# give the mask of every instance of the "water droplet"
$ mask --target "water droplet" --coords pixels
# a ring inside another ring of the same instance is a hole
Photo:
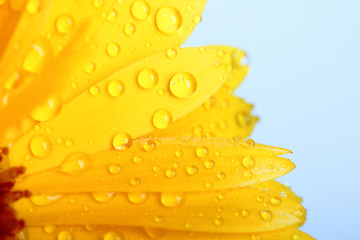
[[[124,239],[122,235],[120,233],[113,231],[111,231],[105,234],[103,239],[106,240],[122,240]]]
[[[185,229],[192,229],[193,227],[194,226],[190,223],[185,223],[184,225]]]
[[[266,221],[270,221],[272,219],[272,215],[271,211],[266,209],[267,210],[261,211],[260,210],[260,215],[263,220]]]
[[[200,158],[202,158],[206,157],[209,153],[209,151],[207,147],[198,147],[196,150],[196,156]]]
[[[255,199],[257,199],[257,202],[263,202],[264,201],[264,197],[260,196],[259,196]]]
[[[107,21],[111,22],[115,21],[115,20],[117,16],[117,11],[114,9],[112,9],[108,14],[106,18]]]
[[[108,193],[104,192],[94,192],[93,194],[92,192],[92,197],[97,201],[101,203],[105,203],[110,201],[114,195],[116,193],[112,192]]]
[[[44,206],[52,204],[57,201],[60,200],[61,196],[62,195],[50,194],[39,194],[37,195],[33,195],[30,197],[30,201],[35,205],[40,206]]]
[[[151,69],[144,69],[139,72],[137,80],[138,80],[138,84],[143,88],[146,89],[150,89],[154,87],[158,82],[159,78],[157,73],[155,70]]]
[[[249,171],[245,171],[243,174],[243,175],[246,179],[250,179],[252,177],[252,173]]]
[[[250,148],[256,147],[255,146],[255,141],[251,139],[247,139],[245,142],[247,143],[245,144],[248,144]]]
[[[57,239],[60,240],[72,240],[73,238],[72,233],[69,231],[63,231],[59,232]]]
[[[301,240],[302,238],[302,236],[300,234],[296,233],[293,235],[293,240]]]
[[[164,33],[168,34],[172,34],[178,30],[182,23],[182,19],[181,15],[177,9],[170,7],[163,7],[157,12],[156,17],[156,24],[159,30]]]
[[[175,58],[177,55],[177,50],[175,49],[172,48],[168,49],[166,53],[168,58]]]
[[[270,199],[270,203],[274,206],[279,206],[281,203],[281,199],[278,197],[273,197]]]
[[[175,154],[177,158],[178,156],[178,158],[183,156],[183,151],[179,150],[176,150]]]
[[[161,193],[161,202],[163,206],[168,207],[179,207],[184,203],[185,199],[185,193]]]
[[[109,95],[113,97],[117,97],[121,96],[124,92],[125,90],[125,86],[121,81],[117,80],[112,80],[108,85],[108,91]]]
[[[104,2],[104,0],[94,0],[93,3],[94,7],[97,8],[101,8],[103,6]]]
[[[195,15],[193,18],[193,23],[195,24],[199,24],[200,23],[202,19],[200,15]]]
[[[44,231],[49,234],[53,233],[55,231],[56,227],[55,225],[47,225],[43,226]]]
[[[51,142],[50,141],[47,137],[40,135],[35,135],[30,141],[30,149],[33,155],[40,158],[44,158],[49,156],[51,152],[52,146]]]
[[[141,184],[141,180],[138,178],[132,178],[130,181],[130,185],[134,187],[139,186]]]
[[[154,216],[154,220],[156,223],[160,223],[164,221],[164,217],[160,215],[155,217]]]
[[[179,98],[184,98],[189,96],[195,92],[197,85],[196,78],[189,73],[181,72],[182,73],[177,73],[171,78],[169,86],[171,93],[175,96]]]
[[[172,120],[172,116],[170,112],[166,110],[163,109],[156,111],[154,115],[153,116],[153,124],[156,128],[160,129],[164,129],[168,127],[169,127],[170,123],[171,125]]]
[[[109,55],[109,56],[114,57],[115,57],[119,54],[120,50],[120,46],[116,43],[109,43],[107,46],[106,50]]]
[[[251,236],[251,240],[261,240],[261,239],[260,235],[256,234],[252,234]]]
[[[250,169],[254,167],[255,163],[255,162],[254,158],[253,158],[249,156],[248,156],[244,158],[243,157],[242,164],[245,168]]]
[[[131,36],[135,33],[136,29],[135,25],[131,23],[127,23],[126,25],[125,23],[124,30],[124,31],[127,36]]]
[[[93,73],[95,71],[96,67],[95,63],[89,61],[85,63],[83,67],[84,71],[89,74]]]
[[[215,164],[216,163],[212,160],[206,160],[204,164],[205,168],[210,169],[214,168]]]
[[[120,166],[115,164],[111,164],[113,165],[110,165],[109,170],[110,173],[116,175],[114,174],[118,174],[120,171]]]
[[[43,5],[43,2],[40,0],[29,0],[26,6],[26,10],[31,14],[35,14],[39,12],[41,9]]]
[[[41,121],[47,121],[53,118],[59,113],[62,106],[62,100],[60,96],[59,95],[55,95],[47,99],[45,103],[36,107],[32,112],[31,115],[34,120]]]
[[[217,178],[220,180],[224,180],[226,178],[226,174],[223,172],[221,172],[217,174]]]
[[[97,86],[96,85],[92,86],[89,90],[90,94],[93,96],[98,96],[100,93],[100,88]]]
[[[141,156],[137,155],[135,157],[134,155],[133,162],[133,163],[137,164],[142,163],[143,160]]]
[[[113,147],[117,150],[125,150],[132,146],[133,141],[131,137],[131,136],[126,133],[118,133],[113,139]]]
[[[247,112],[246,112],[241,111],[236,114],[236,121],[239,126],[243,128],[249,127],[251,124],[251,119],[252,121],[251,115]]]
[[[35,73],[39,71],[41,69],[47,58],[50,54],[51,46],[49,42],[43,39],[39,39],[35,44],[33,44],[31,49],[27,55],[25,57],[22,65],[25,70],[29,72]]]
[[[186,169],[186,171],[188,175],[193,176],[197,174],[198,170],[198,168],[196,166],[192,165],[193,166],[188,166]]]
[[[213,188],[213,184],[210,182],[206,182],[205,184],[205,188],[208,189],[209,189]]]
[[[67,34],[71,32],[74,26],[74,20],[72,16],[68,15],[62,15],[58,17],[56,21],[56,28],[58,32],[63,34]]]
[[[60,169],[61,172],[72,176],[78,176],[82,174],[88,170],[91,166],[92,160],[88,154],[81,152],[75,152],[77,153],[72,153],[66,157],[63,163],[61,164]]]
[[[219,49],[217,52],[217,56],[222,57],[224,57],[225,53],[222,49]]]
[[[244,208],[241,212],[241,215],[246,218],[247,217],[251,216],[250,215],[250,211],[245,209]]]
[[[168,169],[170,170],[166,170],[165,173],[166,177],[168,178],[172,178],[176,176],[176,171],[174,170]]]
[[[161,239],[165,234],[167,232],[163,229],[157,228],[145,227],[144,229],[147,235],[152,239]]]
[[[131,10],[133,17],[139,20],[143,20],[149,16],[150,12],[150,5],[145,1],[137,1],[133,3],[132,6]]]
[[[147,152],[149,152],[155,150],[156,146],[156,144],[153,140],[150,140],[146,141],[143,145],[143,149]]]
[[[146,199],[147,201],[148,195],[146,193],[142,192],[129,192],[127,195],[129,201],[134,204],[141,204],[145,203]]]
[[[223,218],[217,217],[214,221],[214,223],[216,226],[220,226],[224,225],[224,221],[225,222]]]

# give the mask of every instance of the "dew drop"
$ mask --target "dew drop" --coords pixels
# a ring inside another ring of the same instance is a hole
[[[24,59],[22,65],[25,70],[29,72],[35,73],[39,71],[42,67],[46,61],[47,57],[49,56],[50,52],[49,52],[51,48],[49,44],[46,40],[40,40],[33,44],[31,49]]]
[[[133,3],[131,9],[132,14],[134,17],[135,18],[139,20],[143,20],[149,16],[150,12],[150,5],[145,1],[137,1]]]
[[[152,88],[158,83],[159,77],[156,71],[152,69],[144,69],[139,72],[137,80],[138,80],[138,84],[143,88],[146,89],[150,89]]]
[[[124,30],[124,31],[127,36],[131,36],[135,33],[136,29],[135,25],[131,23],[127,23],[126,25],[125,23]]]
[[[255,163],[255,162],[254,158],[253,158],[249,156],[248,156],[244,158],[243,157],[242,164],[246,169],[250,169],[254,167]]]
[[[146,152],[150,152],[155,150],[156,148],[156,144],[153,140],[149,140],[147,141],[143,144],[143,148]]]
[[[221,172],[217,174],[217,178],[220,180],[224,180],[226,178],[226,174],[223,172]]]
[[[215,164],[216,163],[212,160],[206,160],[204,164],[204,165],[206,169],[210,169],[214,168]]]
[[[205,184],[205,188],[208,189],[209,189],[213,188],[213,184],[210,182],[206,182]]]
[[[43,226],[43,231],[44,229],[45,233],[50,234],[54,232],[56,228],[56,226],[54,225],[47,225]]]
[[[72,233],[69,231],[61,231],[60,233],[59,231],[58,237],[57,235],[58,240],[72,240],[73,238]]]
[[[125,150],[131,147],[133,141],[130,135],[126,133],[118,133],[113,139],[113,147],[117,150]]]
[[[43,4],[42,0],[29,0],[26,6],[27,13],[28,11],[30,14],[34,14],[38,13],[41,9],[43,5]]]
[[[183,156],[183,151],[179,150],[176,150],[175,155],[175,156],[179,158]]]
[[[245,209],[244,208],[241,212],[241,215],[246,218],[247,217],[251,216],[250,215],[250,211]]]
[[[92,160],[88,154],[81,152],[75,152],[77,153],[72,153],[66,157],[63,163],[62,163],[60,167],[60,171],[65,174],[73,176],[78,176],[82,174],[88,170],[91,166]]]
[[[108,91],[109,95],[113,97],[117,97],[121,96],[124,92],[125,90],[125,86],[121,81],[117,80],[112,80],[108,85]]]
[[[224,221],[225,222],[223,218],[217,217],[214,221],[214,223],[216,226],[220,226],[224,225]]]
[[[202,158],[206,157],[209,153],[209,151],[207,147],[198,147],[196,150],[196,156],[200,158]]]
[[[172,116],[170,112],[164,109],[162,109],[157,111],[156,111],[154,115],[153,116],[153,120],[152,120],[154,127],[158,128],[159,129],[163,129],[168,128],[172,121]]]
[[[62,100],[60,96],[59,95],[55,95],[49,98],[48,98],[44,104],[38,106],[32,111],[31,115],[34,120],[39,121],[47,121],[53,118],[59,113],[62,106]]]
[[[172,58],[171,59],[176,57],[177,55],[177,50],[172,48],[171,48],[167,50],[166,54],[168,58]]]
[[[217,56],[222,57],[224,57],[225,53],[224,50],[220,49],[217,51]]]
[[[197,174],[198,170],[198,168],[196,166],[192,165],[193,166],[188,166],[186,169],[186,171],[188,175],[193,176]]]
[[[243,174],[244,178],[249,179],[252,177],[252,173],[249,171],[245,171]]]
[[[107,233],[106,233],[103,238],[103,240],[122,240],[124,239],[122,235],[119,233],[115,231],[111,231]]]
[[[113,164],[111,166],[110,164],[109,171],[110,173],[114,175],[118,174],[120,171],[121,170],[119,165]]]
[[[141,156],[137,155],[133,157],[133,163],[138,164],[142,163],[143,160]]]
[[[132,178],[130,181],[130,185],[134,187],[139,186],[141,184],[141,180],[138,178]]]
[[[181,15],[177,9],[170,7],[163,7],[157,12],[156,17],[156,24],[159,30],[164,33],[169,34],[171,34],[177,31],[180,27],[182,23],[182,19]]]
[[[179,207],[184,203],[185,199],[185,193],[171,193],[163,192],[165,193],[161,193],[161,202],[163,206],[168,207]]]
[[[51,152],[52,146],[52,145],[50,141],[47,137],[40,135],[35,135],[30,141],[30,150],[34,156],[41,158],[44,158],[49,156]]]
[[[256,234],[252,234],[251,236],[251,240],[261,240],[261,239],[260,235]]]
[[[296,233],[293,235],[293,240],[301,240],[302,238],[302,236],[300,234]]]
[[[109,55],[109,56],[114,57],[115,57],[119,54],[120,50],[120,46],[116,43],[109,43],[107,46],[106,50]]]
[[[89,74],[93,73],[95,71],[96,67],[95,63],[89,61],[85,63],[83,67],[84,71]]]
[[[95,86],[90,87],[89,91],[92,96],[98,96],[100,93],[100,88],[98,86],[94,85]]]
[[[160,215],[155,217],[154,216],[154,220],[156,223],[160,223],[164,221],[164,217]]]
[[[191,73],[182,72],[181,73],[177,73],[171,78],[169,86],[171,93],[175,96],[179,98],[185,98],[189,96],[195,92],[197,85],[197,83],[195,77],[190,74]]]
[[[94,0],[93,3],[94,7],[97,8],[101,8],[103,6],[104,2],[104,0]]]
[[[281,199],[278,197],[273,197],[270,199],[270,203],[274,206],[279,206],[281,203]]]
[[[74,26],[74,20],[72,16],[68,15],[60,15],[56,20],[56,28],[58,32],[63,34],[67,34],[71,32]]]
[[[249,127],[251,124],[251,117],[249,113],[247,112],[246,112],[241,111],[236,114],[236,121],[239,126],[243,128]]]
[[[195,15],[193,18],[193,23],[195,24],[199,24],[200,23],[202,19],[200,15]]]
[[[260,215],[263,220],[266,221],[271,221],[272,217],[272,214],[270,210],[263,210],[265,211],[260,211]]]
[[[33,195],[30,197],[30,201],[35,205],[40,206],[44,206],[52,204],[59,200],[62,196],[58,194],[39,194],[37,195]]]
[[[147,193],[141,192],[129,192],[127,195],[129,201],[134,204],[142,204],[146,202],[144,201],[146,201],[148,197]]]
[[[92,192],[92,197],[97,201],[101,203],[105,203],[110,201],[113,197],[115,193],[113,192],[108,193],[104,192],[94,192],[93,194]]]
[[[176,176],[176,171],[174,170],[168,169],[170,170],[166,170],[165,172],[165,176],[168,178],[172,178]]]
[[[108,14],[106,18],[107,21],[111,22],[115,21],[116,17],[117,17],[117,13],[115,9],[112,9]]]

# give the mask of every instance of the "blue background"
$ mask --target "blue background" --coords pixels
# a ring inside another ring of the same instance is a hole
[[[236,93],[255,105],[254,113],[261,118],[252,136],[256,142],[288,148],[295,153],[289,156],[297,166],[295,170],[279,180],[290,185],[297,194],[304,198],[303,204],[308,210],[308,220],[301,229],[319,239],[360,239],[358,232],[360,215],[359,206],[360,161],[358,151],[360,130],[359,95],[360,85],[359,80],[360,46],[360,1],[341,0],[303,0],[299,1],[277,0],[266,1],[242,0],[209,0],[203,16],[203,20],[184,46],[194,46],[220,44],[233,45],[245,50],[250,58],[251,71]]]

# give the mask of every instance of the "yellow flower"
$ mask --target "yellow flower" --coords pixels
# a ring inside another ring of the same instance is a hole
[[[291,152],[285,149],[256,144],[253,140],[241,140],[249,136],[257,120],[251,113],[251,105],[233,95],[233,90],[240,84],[249,68],[241,62],[246,54],[241,50],[225,46],[212,46],[196,48],[179,48],[200,20],[206,0],[75,0],[0,0],[0,29],[2,33],[0,44],[0,115],[0,156],[1,160],[0,187],[0,237],[27,239],[209,239],[313,239],[296,228],[305,222],[305,211],[299,198],[287,187],[272,180],[291,171],[295,164],[280,156]]]

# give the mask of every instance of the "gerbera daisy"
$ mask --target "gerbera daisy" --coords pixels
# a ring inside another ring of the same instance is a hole
[[[272,180],[291,171],[295,164],[279,155],[288,154],[289,150],[257,144],[252,140],[242,140],[248,137],[257,120],[251,113],[251,105],[233,95],[233,90],[241,83],[249,67],[244,63],[245,53],[238,49],[225,46],[211,46],[196,48],[179,48],[200,20],[206,0],[169,1],[131,0],[10,0],[0,2],[0,27],[2,34],[0,46],[1,115],[0,134],[1,151],[0,198],[1,205],[0,234],[1,238],[38,239],[103,239],[107,240],[126,239],[313,239],[296,228],[305,222],[305,209],[300,205],[301,200],[287,187]]]

